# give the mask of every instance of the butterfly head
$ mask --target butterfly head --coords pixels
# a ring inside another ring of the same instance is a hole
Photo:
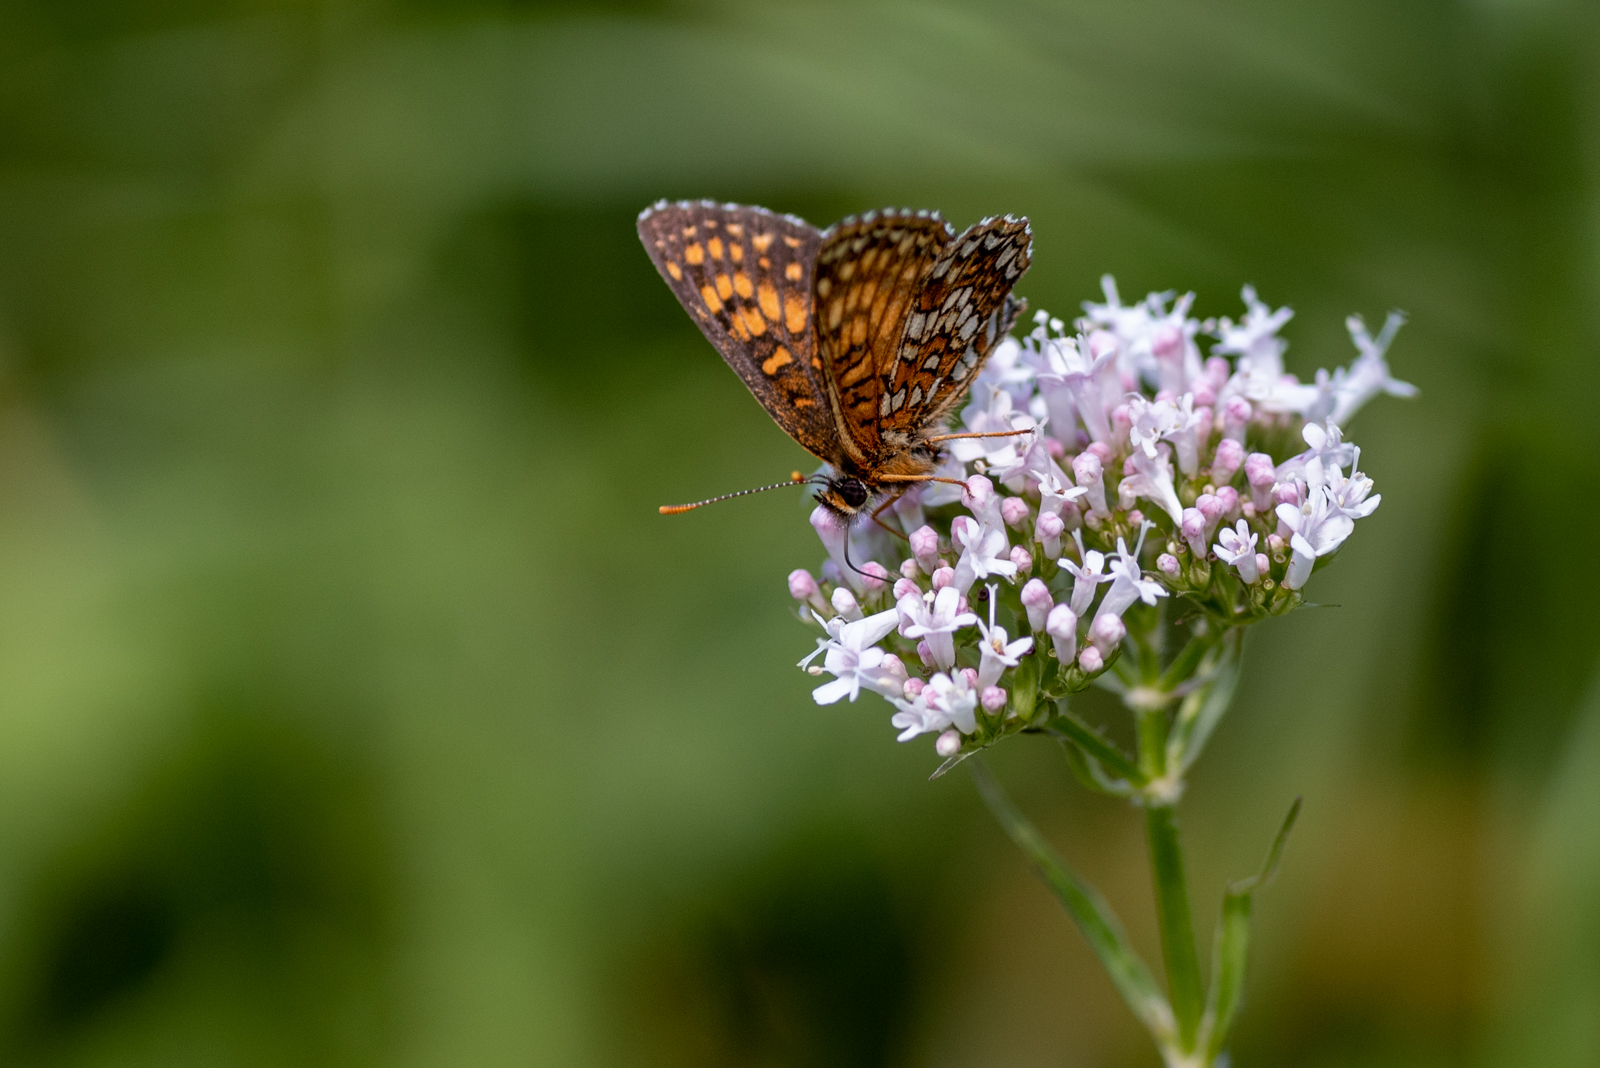
[[[868,487],[860,478],[846,475],[828,478],[822,489],[817,495],[820,502],[836,513],[846,518],[853,517],[864,507],[872,495]]]

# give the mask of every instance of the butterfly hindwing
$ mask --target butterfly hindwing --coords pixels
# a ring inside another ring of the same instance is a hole
[[[638,230],[648,254],[685,309],[778,425],[809,452],[836,465],[841,458],[836,420],[828,397],[812,325],[813,274],[822,235],[815,228],[794,216],[780,216],[761,208],[703,202],[661,202],[639,215]]]
[[[858,464],[871,464],[883,452],[877,424],[883,412],[883,375],[896,350],[906,316],[955,231],[936,213],[886,210],[844,220],[823,232],[814,285],[816,331],[829,397],[835,401],[842,444]]]
[[[950,242],[927,274],[897,342],[895,358],[884,368],[878,433],[892,444],[942,420],[971,384],[995,343],[1007,334],[1024,305],[1010,293],[1030,264],[1031,230],[1026,220],[1009,217],[985,219]]]

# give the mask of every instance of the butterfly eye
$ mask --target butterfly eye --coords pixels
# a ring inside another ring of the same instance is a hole
[[[865,484],[857,478],[846,478],[837,481],[832,487],[845,504],[852,508],[860,508],[866,503],[869,493]]]

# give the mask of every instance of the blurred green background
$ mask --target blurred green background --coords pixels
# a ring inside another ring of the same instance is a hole
[[[1252,871],[1290,797],[1307,799],[1280,881],[1264,898],[1235,1065],[1591,1066],[1600,1062],[1600,700],[1593,567],[1578,567],[1600,524],[1600,42],[1591,5],[1519,0],[1280,3],[775,3],[301,0],[9,3],[0,6],[0,1062],[19,1065],[1150,1066],[1156,1059],[1079,938],[956,774],[930,784],[931,746],[896,746],[881,700],[817,709],[793,663],[812,643],[790,616],[784,574],[821,559],[800,503],[774,495],[664,521],[654,505],[767,482],[804,463],[693,328],[636,244],[634,214],[659,196],[739,199],[827,221],[884,204],[939,208],[961,226],[989,213],[1027,213],[1037,235],[1029,301],[1068,316],[1111,270],[1128,293],[1194,288],[1202,315],[1237,314],[1241,282],[1296,308],[1289,363],[1303,374],[1350,358],[1344,315],[1409,311],[1391,361],[1422,397],[1374,404],[1351,428],[1385,500],[1315,590],[1332,608],[1276,620],[1253,639],[1243,696],[1203,762],[1185,809],[1200,928],[1208,935],[1224,881]],[[1136,814],[1077,789],[1045,742],[1015,741],[993,763],[1064,852],[1105,888],[1147,952],[1156,947]]]

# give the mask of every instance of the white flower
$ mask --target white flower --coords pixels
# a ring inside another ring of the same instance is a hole
[[[1092,603],[1098,584],[1111,581],[1113,576],[1102,574],[1104,555],[1096,550],[1084,550],[1081,531],[1074,531],[1073,535],[1083,561],[1082,565],[1067,558],[1057,560],[1058,565],[1074,576],[1074,586],[1070,601],[1070,610],[1075,617],[1082,618]]]
[[[1330,384],[1332,404],[1328,417],[1337,423],[1343,424],[1371,399],[1381,393],[1401,397],[1414,397],[1418,391],[1416,386],[1393,378],[1385,358],[1387,349],[1406,317],[1400,312],[1390,312],[1383,328],[1376,339],[1372,338],[1361,316],[1352,314],[1345,323],[1360,354],[1347,370],[1342,368],[1334,372]]]
[[[900,676],[885,666],[887,653],[875,645],[895,629],[899,616],[897,610],[890,610],[853,622],[845,622],[837,618],[824,624],[830,634],[830,640],[819,641],[817,650],[800,663],[805,667],[820,653],[824,654],[823,669],[837,677],[833,680],[812,691],[817,704],[831,704],[847,696],[854,702],[862,686],[887,695],[899,694]]]
[[[977,624],[982,634],[980,646],[980,663],[976,688],[981,692],[984,688],[996,685],[1007,667],[1015,667],[1019,662],[1019,658],[1033,647],[1033,637],[1024,637],[1008,643],[1008,635],[1004,628],[995,625],[994,619],[998,587],[992,584],[988,586],[989,594],[990,618],[987,625],[980,619]]]
[[[952,725],[952,719],[942,706],[928,699],[938,696],[925,688],[911,699],[891,698],[891,702],[898,710],[891,718],[891,725],[901,731],[896,741],[905,742],[924,733],[943,732]],[[942,674],[933,678],[944,678]]]
[[[1168,400],[1151,401],[1139,394],[1131,394],[1127,399],[1128,412],[1131,423],[1129,434],[1131,445],[1151,459],[1155,458],[1158,441],[1179,428],[1183,421],[1178,407]],[[1192,406],[1192,395],[1189,399]]]
[[[912,640],[925,639],[933,653],[935,663],[947,670],[955,665],[954,631],[977,623],[977,617],[970,612],[959,612],[960,592],[953,586],[946,586],[933,595],[931,604],[926,594],[909,594],[898,601],[896,610],[901,620],[901,633]]]
[[[1335,468],[1327,477],[1325,488],[1331,507],[1353,520],[1367,517],[1375,511],[1381,501],[1381,494],[1367,498],[1373,487],[1373,482],[1368,476],[1355,469],[1348,478]],[[1356,449],[1352,464],[1359,462],[1359,449]]]
[[[1134,499],[1141,497],[1151,500],[1171,516],[1175,524],[1181,523],[1183,507],[1176,492],[1170,463],[1164,449],[1152,458],[1141,451],[1134,451],[1127,462],[1133,469],[1131,474],[1126,474],[1118,486],[1119,497],[1124,508],[1132,507]]]
[[[1353,445],[1343,442],[1341,429],[1333,420],[1329,419],[1321,423],[1309,422],[1301,429],[1302,438],[1308,446],[1307,450],[1290,458],[1276,467],[1274,474],[1276,481],[1283,482],[1298,478],[1308,484],[1324,480],[1329,470],[1342,468],[1353,463],[1356,455]]]
[[[1111,585],[1101,603],[1091,628],[1105,616],[1119,618],[1137,599],[1153,606],[1159,598],[1168,596],[1168,591],[1158,582],[1144,579],[1137,558],[1142,547],[1145,534],[1153,524],[1147,522],[1141,530],[1138,542],[1133,553],[1129,553],[1123,539],[1119,537],[1117,554],[1111,561]]]
[[[1259,299],[1253,286],[1245,285],[1240,292],[1248,312],[1238,325],[1225,316],[1218,321],[1218,343],[1211,348],[1214,354],[1238,356],[1238,372],[1266,380],[1280,378],[1283,373],[1282,356],[1288,344],[1277,335],[1279,331],[1293,316],[1293,310],[1285,306],[1275,311]]]
[[[937,673],[930,678],[921,695],[928,704],[939,709],[948,723],[954,726],[964,734],[972,734],[976,729],[975,711],[979,702],[980,690],[972,685],[970,677],[966,671],[951,674]]]
[[[1078,415],[1094,440],[1111,444],[1112,436],[1102,389],[1098,380],[1114,358],[1114,349],[1090,357],[1087,339],[1062,337],[1040,339],[1038,378],[1041,386],[1064,389],[1071,398]],[[1057,435],[1066,433],[1073,425],[1057,416],[1054,421]]]
[[[1293,532],[1291,539],[1292,556],[1283,584],[1288,589],[1299,590],[1310,575],[1315,559],[1334,552],[1353,530],[1354,520],[1332,504],[1325,486],[1314,485],[1306,502],[1300,505],[1285,503],[1277,507],[1278,518]]]
[[[1213,547],[1219,558],[1235,567],[1241,579],[1246,583],[1255,583],[1259,577],[1256,556],[1256,547],[1258,535],[1250,531],[1246,520],[1239,519],[1234,530],[1225,527],[1220,530],[1217,543]]]
[[[961,547],[962,551],[955,568],[954,587],[964,595],[976,580],[995,575],[1009,578],[1016,574],[1017,567],[1009,558],[1010,547],[1003,522],[990,525],[962,515],[952,522],[952,544]]]
[[[1003,433],[1031,428],[1035,422],[1029,413],[1013,410],[1014,401],[1010,392],[996,389],[985,407],[970,403],[962,412],[962,420],[968,431],[981,434]],[[962,438],[949,442],[949,452],[964,464],[982,460],[988,468],[1006,469],[1015,466],[1024,454],[1031,439],[1026,435],[1002,437]]]

